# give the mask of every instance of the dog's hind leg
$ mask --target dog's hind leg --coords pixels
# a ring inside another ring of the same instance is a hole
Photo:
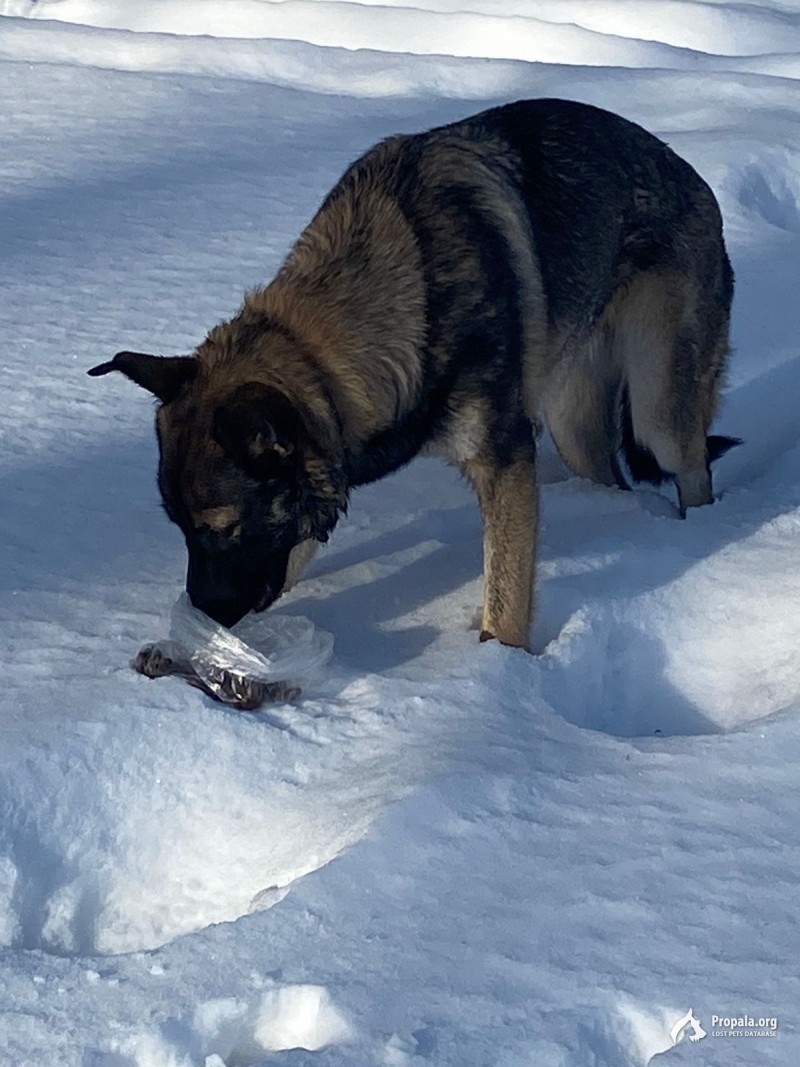
[[[500,463],[494,458],[480,456],[464,463],[462,469],[474,487],[479,501],[484,526],[484,600],[480,640],[498,639],[504,644],[528,649],[529,631],[533,608],[533,586],[538,524],[538,494],[535,469],[535,447],[532,436],[528,431],[526,442],[520,444],[511,462]]]
[[[651,453],[660,470],[675,477],[680,511],[684,515],[687,508],[712,503],[713,497],[711,480],[708,429],[717,405],[720,378],[727,353],[727,308],[714,303],[693,279],[656,272],[641,276],[629,289],[619,307],[616,329],[627,380],[633,441],[630,449]]]
[[[628,485],[619,465],[620,433],[621,374],[614,358],[609,331],[601,324],[578,352],[568,355],[562,373],[549,385],[543,401],[543,414],[559,454],[567,466],[576,474],[602,484],[627,489]]]

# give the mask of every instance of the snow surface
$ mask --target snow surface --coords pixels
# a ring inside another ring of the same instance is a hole
[[[5,1067],[639,1067],[653,1063],[798,1064],[800,645],[800,364],[797,265],[800,260],[800,14],[795,0],[427,0],[369,5],[327,0],[0,0],[0,155],[1,491],[0,633],[4,645],[0,758],[0,1063]],[[480,528],[475,501],[451,469],[429,459],[355,495],[351,513],[280,611],[305,615],[337,637],[330,673],[298,703],[247,716],[224,710],[175,680],[146,681],[127,666],[140,644],[160,634],[183,578],[183,543],[158,509],[151,403],[123,380],[90,381],[83,372],[121,347],[184,353],[256,283],[266,281],[345,164],[382,135],[440,123],[505,99],[563,94],[622,112],[663,136],[710,180],[721,199],[737,280],[730,390],[718,427],[747,441],[717,464],[718,503],[677,522],[668,495],[612,492],[571,478],[547,455],[535,657],[478,641],[470,626],[480,598]],[[671,1046],[670,1027],[691,1007],[710,1032],[711,1014],[779,1017],[776,1039],[717,1038]]]

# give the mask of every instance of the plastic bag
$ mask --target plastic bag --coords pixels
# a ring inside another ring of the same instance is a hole
[[[161,650],[169,649],[174,659],[185,661],[209,690],[225,703],[258,706],[260,689],[252,683],[260,683],[266,693],[270,686],[304,685],[316,678],[332,654],[333,638],[330,633],[317,630],[308,618],[272,614],[247,616],[233,629],[226,628],[193,607],[187,593],[182,593],[172,609],[169,642],[160,644]]]

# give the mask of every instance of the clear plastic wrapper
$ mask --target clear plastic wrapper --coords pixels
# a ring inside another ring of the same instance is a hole
[[[332,655],[333,638],[330,633],[317,630],[308,618],[273,614],[247,615],[233,630],[224,627],[193,607],[187,593],[182,593],[172,609],[169,639],[186,651],[188,661],[200,678],[207,682],[221,670],[254,681],[266,683],[289,682],[303,685],[315,679]]]
[[[193,606],[184,592],[173,606],[169,640],[143,647],[132,663],[133,668],[148,677],[178,676],[225,703],[244,710],[255,710],[266,702],[292,700],[299,694],[300,688],[315,680],[331,656],[333,644],[332,634],[317,630],[307,618],[272,614],[248,616],[232,630],[218,624]]]

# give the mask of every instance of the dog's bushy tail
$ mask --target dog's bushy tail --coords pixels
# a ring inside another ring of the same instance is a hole
[[[647,482],[657,485],[673,480],[674,474],[662,469],[652,451],[635,438],[628,390],[624,388],[621,405],[621,451],[633,482]],[[707,458],[709,465],[733,448],[743,443],[742,439],[724,435],[709,435],[706,439]]]

